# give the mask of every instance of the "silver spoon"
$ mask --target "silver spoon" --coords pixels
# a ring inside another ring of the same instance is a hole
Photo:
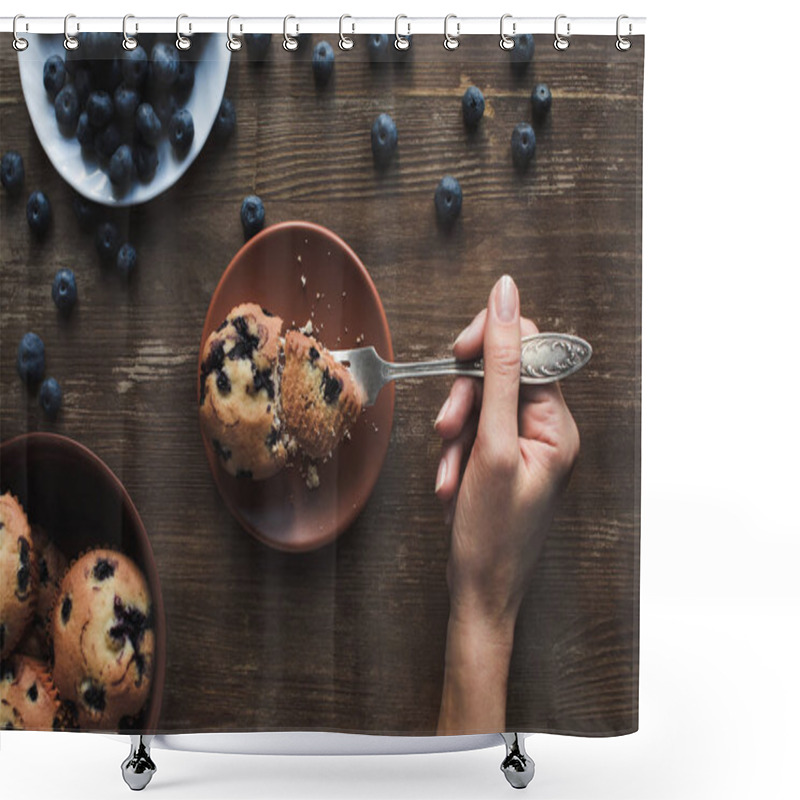
[[[369,347],[331,351],[337,361],[347,364],[355,380],[362,388],[366,397],[366,405],[373,405],[382,387],[388,382],[405,378],[445,375],[460,375],[483,378],[483,361],[458,361],[452,358],[411,363],[391,363],[381,358],[373,347]],[[580,370],[591,359],[592,349],[588,342],[576,336],[559,333],[540,333],[522,338],[520,370],[520,384],[540,385],[558,381]]]

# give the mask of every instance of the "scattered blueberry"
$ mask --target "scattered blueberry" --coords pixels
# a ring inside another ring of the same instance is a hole
[[[380,166],[386,166],[391,159],[397,146],[398,135],[396,125],[392,117],[382,112],[374,121],[371,132],[371,140],[372,150],[375,162]]]
[[[475,86],[469,86],[462,97],[462,108],[464,123],[469,128],[475,128],[478,124],[483,115],[485,108],[485,101],[482,92]]]
[[[459,182],[451,176],[445,176],[441,180],[436,189],[434,199],[437,216],[440,222],[445,225],[451,225],[460,214],[462,203],[462,191]]]
[[[50,420],[54,420],[57,416],[61,406],[62,398],[62,394],[60,386],[55,378],[49,377],[41,384],[39,395],[39,402],[45,414]]]
[[[79,116],[75,135],[83,150],[86,152],[93,150],[96,132],[89,122],[89,117],[87,111],[82,111]]]
[[[552,104],[552,96],[547,84],[540,83],[535,86],[531,95],[531,101],[533,116],[535,121],[541,121],[547,116]]]
[[[218,140],[224,142],[230,138],[234,131],[236,124],[236,111],[233,103],[229,98],[224,97],[220,105],[213,129],[214,137]]]
[[[102,261],[107,264],[111,263],[115,258],[120,245],[120,235],[117,226],[111,222],[104,222],[99,225],[96,231],[95,238],[95,243],[96,249]]]
[[[516,45],[510,51],[510,57],[512,68],[519,73],[525,72],[533,57],[535,48],[534,39],[532,34],[518,34],[513,37]]]
[[[44,376],[45,360],[45,352],[43,340],[36,334],[28,331],[22,338],[18,346],[17,361],[17,369],[21,378],[29,385],[37,383]]]
[[[70,313],[77,300],[77,287],[74,272],[69,269],[60,269],[56,274],[52,284],[51,295],[54,302],[59,311],[66,315]]]
[[[88,115],[89,121],[92,126],[98,129],[105,127],[112,119],[114,115],[114,104],[111,96],[108,92],[102,91],[94,91],[89,94],[86,103],[85,110]]]
[[[159,42],[152,48],[150,64],[150,75],[155,87],[163,89],[172,87],[176,82],[178,74],[179,59],[176,49],[164,42]]]
[[[334,51],[330,44],[326,41],[320,41],[315,45],[312,57],[312,68],[315,80],[318,85],[323,86],[327,84],[331,77],[334,65]]]
[[[74,134],[80,112],[80,105],[77,91],[74,85],[70,83],[65,85],[57,94],[54,101],[56,118],[62,133],[69,136]]]
[[[67,77],[65,64],[63,58],[59,55],[51,55],[45,62],[43,70],[43,80],[46,91],[50,98],[54,98],[63,87]]]
[[[137,176],[141,182],[146,183],[150,181],[154,176],[159,162],[157,150],[152,146],[144,143],[140,143],[134,146],[133,153],[133,161]]]
[[[240,215],[244,233],[245,239],[249,239],[256,234],[264,227],[265,221],[265,209],[262,201],[257,195],[251,195],[244,198],[241,208]]]
[[[526,123],[517,124],[512,132],[511,143],[512,159],[517,169],[522,170],[526,168],[533,157],[536,145],[536,139],[534,131],[530,124]]]
[[[9,151],[4,154],[0,163],[0,181],[7,192],[12,195],[20,194],[24,181],[24,163],[21,155],[15,151]]]
[[[195,79],[195,66],[194,62],[186,60],[179,60],[176,81],[175,80],[174,90],[177,96],[183,101],[187,99],[193,88]]]
[[[169,127],[169,140],[176,154],[179,158],[183,158],[188,152],[192,144],[194,137],[194,125],[192,116],[190,111],[184,108],[176,112],[171,119]]]
[[[371,34],[366,38],[367,49],[370,61],[375,63],[386,59],[389,43],[387,34]]]
[[[141,103],[137,109],[135,117],[137,130],[144,142],[150,145],[155,145],[160,137],[162,127],[161,123],[152,106],[148,103]]]
[[[95,230],[97,223],[99,212],[99,206],[91,201],[78,194],[74,194],[72,201],[73,210],[75,214],[80,228],[86,232]]]
[[[49,228],[51,217],[51,210],[49,201],[46,195],[40,191],[34,191],[29,197],[27,204],[27,220],[30,228],[34,235],[40,238],[44,236]]]
[[[94,144],[95,149],[98,155],[105,159],[110,159],[122,143],[122,135],[117,124],[113,121],[95,135]]]
[[[120,84],[116,89],[114,93],[114,109],[118,119],[127,122],[133,120],[140,102],[140,97],[138,92],[134,89]]]
[[[133,50],[124,52],[121,58],[121,68],[124,84],[128,87],[134,89],[139,89],[143,84],[147,76],[148,66],[148,58],[146,50],[141,43]]]
[[[112,156],[109,163],[108,174],[112,184],[117,191],[123,192],[128,189],[132,180],[134,172],[134,166],[131,148],[126,144],[122,144],[117,149]]]
[[[128,279],[132,273],[137,263],[137,254],[136,250],[132,244],[125,242],[119,249],[116,256],[116,267],[121,276]]]
[[[265,61],[267,53],[271,40],[272,34],[267,33],[265,34],[245,34],[244,37],[248,59],[252,61]]]

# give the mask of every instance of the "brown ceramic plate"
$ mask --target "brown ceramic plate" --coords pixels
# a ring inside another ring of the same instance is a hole
[[[353,250],[332,231],[313,223],[296,221],[274,225],[255,236],[236,254],[221,278],[207,312],[198,354],[198,399],[203,344],[236,305],[251,301],[282,317],[285,328],[302,327],[310,318],[316,335],[329,350],[373,345],[383,358],[394,359],[388,325],[380,298],[367,270]],[[231,477],[220,465],[209,440],[204,436],[205,451],[219,492],[236,520],[255,538],[281,550],[309,551],[332,541],[353,522],[364,507],[376,483],[388,448],[393,418],[394,388],[386,385],[374,406],[367,408],[351,431],[351,438],[342,442],[328,461],[318,465],[320,486],[309,490],[297,464],[262,482]]]
[[[155,664],[149,700],[141,716],[141,732],[156,732],[163,698],[166,662],[166,627],[161,588],[154,557],[144,525],[126,490],[113,472],[99,457],[73,439],[50,433],[29,433],[0,444],[0,491],[11,491],[21,503],[31,523],[40,524],[71,562],[90,548],[109,546],[126,554],[139,566],[148,581],[154,610]]]

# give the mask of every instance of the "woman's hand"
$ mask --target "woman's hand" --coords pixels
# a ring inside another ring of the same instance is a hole
[[[521,336],[538,332],[533,322],[520,317],[518,290],[510,277],[505,276],[494,286],[487,306],[460,335],[453,348],[457,359],[476,359],[483,353],[485,376],[482,384],[470,378],[457,378],[434,426],[444,441],[435,490],[453,524],[447,576],[451,602],[440,732],[461,733],[503,729],[507,678],[516,617],[552,519],[560,492],[564,489],[579,449],[579,433],[557,384],[520,387]]]

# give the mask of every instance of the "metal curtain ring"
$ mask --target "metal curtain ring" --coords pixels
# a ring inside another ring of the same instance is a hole
[[[407,23],[407,33],[402,37],[399,32],[399,26],[400,20],[408,19],[407,15],[402,14],[395,17],[395,40],[394,45],[397,50],[404,51],[410,47],[409,35],[410,37],[410,23]]]
[[[354,46],[354,40],[344,34],[344,24],[345,20],[349,20],[353,18],[348,14],[345,14],[340,17],[339,24],[339,48],[344,51],[351,50]],[[355,26],[354,23],[351,27],[351,32],[355,31]]]
[[[568,38],[571,32],[571,25],[569,21],[567,22],[566,29],[566,37],[559,32],[559,21],[568,17],[564,14],[560,14],[555,17],[554,28],[554,36],[555,34],[554,46],[556,50],[562,51],[568,48],[570,43]]]
[[[297,18],[292,15],[287,15],[284,19],[284,24],[283,29],[284,39],[283,46],[285,50],[292,52],[298,49],[298,40],[288,33],[288,24],[290,20],[294,20]],[[296,24],[296,33],[300,32],[298,27]]]
[[[23,15],[19,14],[14,16],[13,23],[13,40],[12,45],[15,50],[19,52],[26,50],[29,45],[28,40],[19,36],[17,29],[18,21],[26,17]],[[27,31],[27,22],[25,25]]]
[[[122,47],[127,51],[133,51],[138,45],[138,40],[134,37],[130,37],[127,32],[127,23],[129,19],[135,19],[134,15],[130,14],[126,14],[123,18],[122,27],[122,36],[123,34]],[[135,29],[138,33],[138,22],[135,25]]]
[[[181,31],[181,20],[188,18],[188,14],[179,14],[176,19],[176,41],[175,45],[178,50],[185,51],[190,49],[192,43],[191,39],[183,35]],[[191,33],[192,28],[191,21],[189,24],[189,32]]]
[[[460,23],[455,14],[449,14],[445,17],[444,24],[444,40],[443,44],[446,49],[450,51],[457,49],[460,43],[458,38],[460,34]],[[456,19],[456,35],[449,34],[449,21],[452,19]]]
[[[235,52],[242,48],[242,42],[240,38],[234,36],[232,32],[232,22],[240,18],[236,15],[232,15],[228,17],[227,28],[227,36],[228,40],[226,45],[230,52]]]
[[[620,32],[622,20],[626,20],[630,18],[626,15],[621,15],[617,17],[616,30],[617,40],[615,45],[618,50],[623,52],[629,50],[631,46],[631,41],[627,38],[622,36]],[[632,26],[630,22],[628,24],[628,36],[630,36],[632,32]]]
[[[505,33],[505,21],[512,18],[512,14],[503,14],[500,20],[500,40],[499,45],[502,49],[507,51],[513,49],[516,43],[513,36],[516,32],[516,23],[512,21],[512,35],[510,36]]]
[[[69,32],[69,20],[77,18],[75,14],[67,14],[64,19],[64,40],[63,45],[66,50],[73,51],[77,49],[80,43],[77,37],[72,36]],[[79,24],[77,28],[79,31]]]

